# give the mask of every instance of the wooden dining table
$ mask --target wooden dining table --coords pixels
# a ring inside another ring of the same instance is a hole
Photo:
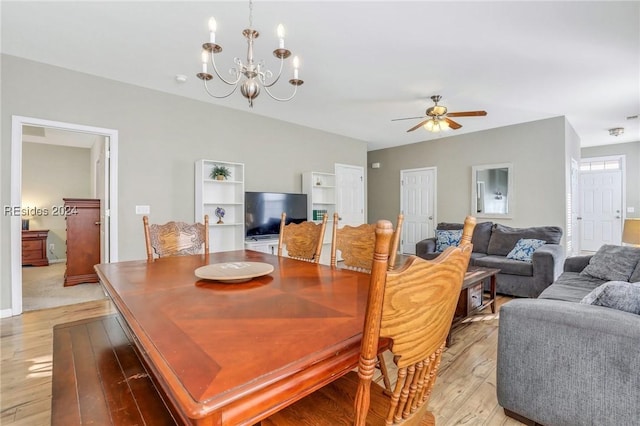
[[[102,284],[113,301],[138,352],[164,399],[181,422],[196,425],[252,425],[357,367],[370,275],[248,250],[169,257],[148,261],[129,261],[95,265]],[[274,272],[241,283],[221,282],[199,278],[193,273],[198,267],[225,262],[259,262],[271,264]]]

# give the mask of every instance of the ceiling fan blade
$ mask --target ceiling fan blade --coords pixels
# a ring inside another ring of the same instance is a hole
[[[428,119],[420,122],[420,123],[413,127],[406,131],[409,132],[410,132],[415,130],[423,126],[429,119]]]
[[[390,121],[397,121],[413,119],[419,119],[426,118],[426,116],[421,116],[417,117],[411,117],[401,118],[393,119]]]
[[[455,130],[460,128],[463,126],[458,123],[446,117],[444,118],[449,125],[450,128]]]
[[[447,113],[447,116],[454,117],[475,116],[486,116],[488,112],[484,111],[467,111],[465,112],[451,112]]]

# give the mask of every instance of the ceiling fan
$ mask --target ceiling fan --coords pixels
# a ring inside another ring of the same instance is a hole
[[[434,105],[426,109],[425,116],[400,118],[398,119],[393,119],[390,121],[396,121],[414,119],[420,119],[427,118],[408,130],[407,132],[413,131],[423,126],[429,131],[436,132],[449,128],[456,130],[463,126],[448,117],[487,116],[487,111],[447,112],[447,107],[437,104],[441,99],[441,95],[435,95],[430,97],[434,103]]]

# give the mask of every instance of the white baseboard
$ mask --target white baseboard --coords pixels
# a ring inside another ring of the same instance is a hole
[[[4,310],[0,310],[0,318],[4,318],[11,317],[12,315],[12,309],[2,309]]]
[[[51,260],[50,258],[49,262],[50,264],[57,263],[66,263],[66,259],[57,259]]]

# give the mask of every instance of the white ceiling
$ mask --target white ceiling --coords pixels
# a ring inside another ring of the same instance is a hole
[[[377,1],[362,2],[312,1],[254,2],[253,27],[262,33],[255,46],[256,56],[277,72],[277,62],[271,53],[276,46],[275,27],[282,22],[287,30],[286,46],[302,59],[300,76],[305,82],[292,102],[279,103],[261,94],[251,112],[369,142],[368,150],[400,145],[557,116],[565,115],[580,137],[583,147],[640,140],[640,119],[626,119],[640,113],[640,2],[518,1],[481,2]],[[249,112],[247,101],[238,92],[223,100],[208,98],[195,74],[200,71],[200,45],[208,39],[207,20],[213,14],[218,22],[217,41],[225,49],[217,57],[220,70],[231,68],[234,56],[246,57],[246,43],[240,32],[248,26],[248,1],[150,2],[61,2],[1,1],[2,53],[21,57]],[[432,104],[428,96],[441,94],[448,111],[487,110],[488,116],[456,118],[463,128],[436,135],[422,130],[406,133],[418,120],[391,122],[393,118],[419,116]],[[284,97],[292,88],[287,84],[278,84],[273,91]],[[624,136],[609,136],[607,128],[625,127]],[[176,74],[188,75],[187,83],[177,83]],[[226,91],[226,87],[216,86],[218,92]]]

